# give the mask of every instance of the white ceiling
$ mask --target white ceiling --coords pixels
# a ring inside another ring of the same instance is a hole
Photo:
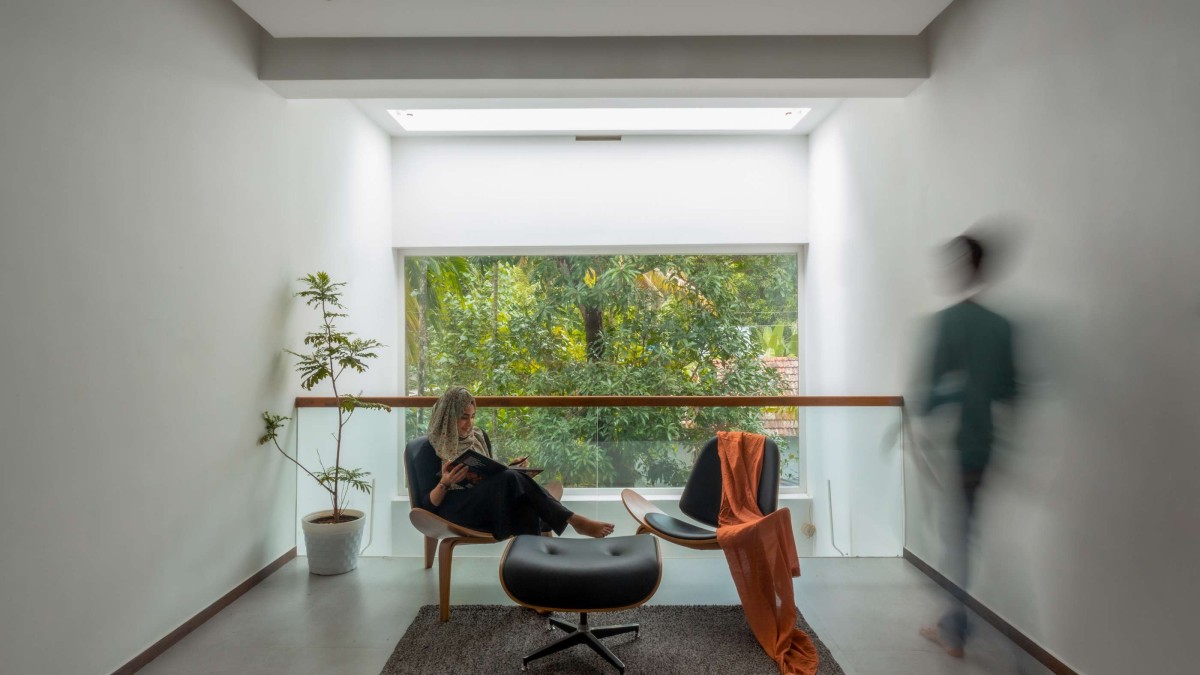
[[[952,0],[233,0],[275,38],[313,37],[369,38],[374,37],[514,37],[788,35],[918,35]],[[813,109],[790,134],[808,134],[833,111],[840,99],[787,97],[788,87],[772,86],[770,96],[708,93],[691,80],[682,93],[655,78],[646,92],[611,96],[595,92],[570,94],[569,83],[553,80],[554,93],[499,94],[486,87],[489,81],[463,81],[469,91],[416,94],[420,98],[395,98],[397,93],[363,93],[353,87],[337,97],[348,97],[384,130],[395,136],[417,135],[402,129],[386,112],[392,108],[492,107],[503,108],[548,107],[808,107]]]
[[[329,37],[638,36],[700,35],[918,35],[952,0],[233,0],[274,37]]]

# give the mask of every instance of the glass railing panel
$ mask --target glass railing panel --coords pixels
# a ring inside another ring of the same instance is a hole
[[[598,486],[608,488],[683,488],[701,448],[721,430],[742,430],[767,435],[775,441],[781,452],[781,486],[793,492],[803,492],[807,483],[798,407],[635,407],[601,408],[595,445],[598,456]]]
[[[902,555],[904,543],[903,449],[900,407],[811,407],[803,410],[807,452],[808,486],[813,498],[811,520],[816,530],[811,543],[813,556],[893,557]]]
[[[476,423],[490,435],[498,459],[529,456],[531,465],[546,469],[537,479],[542,485],[558,479],[564,484],[568,509],[617,524],[617,534],[632,534],[636,527],[618,497],[622,488],[632,488],[649,497],[666,512],[679,517],[677,502],[698,451],[720,428],[753,430],[773,437],[782,454],[780,506],[790,509],[799,552],[803,556],[901,556],[904,533],[902,450],[899,407],[624,407],[479,407]],[[419,555],[421,540],[408,523],[409,503],[401,458],[405,442],[426,433],[430,408],[394,408],[391,413],[360,410],[344,431],[342,465],[372,472],[376,485],[374,500],[357,492],[350,495],[348,506],[369,512],[374,503],[373,539],[366,555]],[[296,415],[295,446],[302,462],[311,467],[332,461],[338,415],[334,408],[299,408]],[[297,516],[329,508],[329,497],[308,475],[296,472]],[[690,556],[695,554],[667,543],[664,556]],[[467,547],[465,555],[500,555],[486,547]],[[296,538],[303,553],[303,536]]]
[[[405,412],[403,408],[394,408],[392,412],[357,410],[343,429],[341,457],[341,466],[350,469],[362,469],[370,473],[374,486],[371,496],[351,489],[344,502],[346,507],[363,511],[368,517],[368,529],[363,535],[364,555],[392,555],[392,500],[402,489],[403,476],[399,465],[403,444],[399,442],[400,421]],[[308,469],[318,473],[322,466],[333,467],[337,454],[338,412],[336,408],[306,407],[296,409],[293,422],[295,446],[287,449]],[[299,522],[303,515],[332,508],[331,496],[310,476],[297,468],[296,474],[297,536],[298,554],[304,555],[304,538]]]
[[[699,407],[555,407],[479,408],[475,424],[487,432],[500,459],[528,456],[531,464],[546,469],[540,480],[558,479],[568,488],[683,488],[699,450],[721,429],[739,429],[767,434],[777,443],[783,460],[781,486],[803,492],[807,485],[806,466],[803,455],[802,417],[798,408]],[[429,409],[411,408],[406,411],[406,441],[427,433]]]

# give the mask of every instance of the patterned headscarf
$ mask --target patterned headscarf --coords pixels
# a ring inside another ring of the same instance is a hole
[[[459,437],[457,422],[469,406],[475,403],[475,399],[465,387],[453,386],[448,388],[434,405],[427,435],[437,454],[444,461],[450,461],[456,458],[467,449],[473,449],[480,453],[490,457],[482,430],[476,427],[472,428],[467,436]]]

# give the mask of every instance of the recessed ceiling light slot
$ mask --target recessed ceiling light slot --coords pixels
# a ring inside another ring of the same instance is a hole
[[[609,136],[623,133],[734,132],[738,131],[783,132],[793,129],[809,109],[805,108],[553,108],[549,109],[422,109],[388,110],[399,125],[408,132],[491,133],[558,133],[583,136]]]
[[[622,141],[622,136],[618,135],[575,135],[575,141]]]

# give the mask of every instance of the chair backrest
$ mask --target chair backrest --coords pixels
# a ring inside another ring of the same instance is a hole
[[[428,496],[436,484],[437,476],[441,469],[441,461],[427,436],[421,436],[407,443],[403,456],[405,474],[409,492],[411,507],[432,510],[432,505],[428,503]],[[490,439],[484,431],[485,442],[490,451],[492,447]]]
[[[426,436],[421,436],[407,443],[403,456],[404,466],[409,493],[411,507],[429,509],[428,496],[435,485],[436,477],[441,468],[441,461],[432,445]]]
[[[718,439],[714,437],[702,448],[689,477],[679,502],[680,510],[691,518],[713,527],[717,527],[722,493],[722,480],[720,460],[718,449]],[[780,473],[780,454],[777,446],[770,438],[766,438],[763,447],[764,454],[757,496],[757,501],[760,511],[765,515],[777,510]]]

